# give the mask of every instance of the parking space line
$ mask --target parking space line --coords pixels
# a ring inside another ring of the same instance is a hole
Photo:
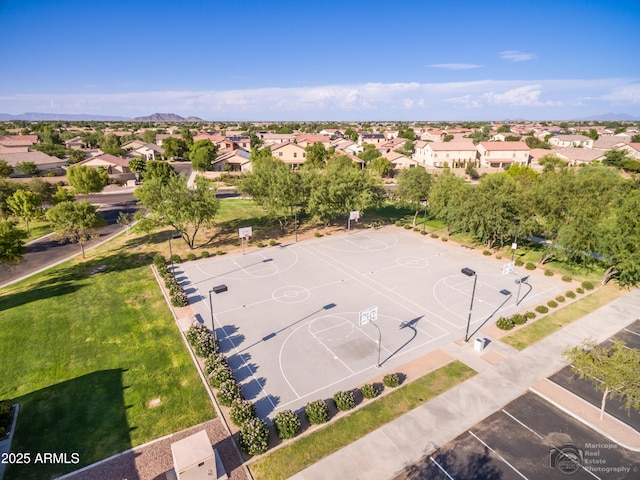
[[[497,452],[493,449],[476,435],[472,432],[468,430],[468,433],[478,440],[481,443],[493,453],[500,458],[500,459],[525,480],[530,480],[524,475]]]
[[[456,480],[450,475],[449,475],[447,471],[431,456],[429,458],[445,475],[451,480]]]

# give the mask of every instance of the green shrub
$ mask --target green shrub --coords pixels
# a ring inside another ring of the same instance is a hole
[[[300,420],[297,414],[290,410],[284,410],[275,415],[274,422],[278,435],[282,439],[288,439],[293,438],[299,434],[301,426]]]
[[[447,242],[448,240],[449,239],[445,237],[441,237],[441,241],[443,242]]]
[[[206,375],[211,374],[217,368],[221,366],[226,366],[228,365],[226,356],[220,352],[217,352],[212,354],[207,357],[204,364],[204,368]]]
[[[218,256],[224,255],[225,252],[221,250],[218,250],[214,253]]]
[[[420,235],[427,235],[428,231],[427,233],[426,230],[422,230],[420,233],[422,234]]]
[[[10,428],[11,419],[12,405],[9,400],[2,400],[0,403],[0,437],[6,434]]]
[[[565,297],[561,295],[559,295],[555,297],[555,300],[559,303],[561,303],[565,302]]]
[[[545,269],[544,271],[544,275],[550,277],[554,275],[554,273],[553,271],[549,269]]]
[[[526,323],[527,322],[527,318],[525,315],[521,314],[515,314],[511,316],[511,319],[515,325],[522,325]]]
[[[202,251],[201,253],[201,257],[204,258],[208,258],[210,257],[210,253],[207,251]]]
[[[395,221],[395,226],[397,227],[401,227],[403,226],[403,222],[399,220]]]
[[[217,340],[205,325],[201,324],[194,324],[187,330],[186,337],[189,343],[193,348],[197,356],[204,358],[206,358],[213,354],[218,352],[218,344]]]
[[[558,305],[557,301],[551,300],[547,302],[547,306],[549,306],[551,308],[556,308]]]
[[[263,421],[257,418],[253,418],[244,424],[240,430],[239,437],[239,446],[244,452],[250,455],[260,455],[266,452],[268,448],[268,444],[269,430],[267,424]]]
[[[383,377],[383,384],[387,387],[394,388],[400,385],[400,378],[398,374],[394,373],[392,374],[388,374]]]
[[[483,250],[482,254],[485,256],[490,256],[492,254],[491,251],[484,249],[486,250]]]
[[[414,227],[413,230],[415,232],[419,232],[421,229],[418,227]]]
[[[189,253],[188,253],[186,258],[187,258],[188,261],[192,261],[196,260],[197,257],[195,253],[191,252]]]
[[[413,228],[414,227],[410,224],[405,224],[404,227],[404,229],[408,230]]]
[[[437,233],[433,232],[430,235],[430,237],[435,239],[439,238],[439,235]]]
[[[231,405],[229,413],[229,417],[232,423],[237,426],[241,427],[250,420],[256,418],[256,412],[255,407],[253,403],[247,400],[236,400]]]
[[[162,267],[166,267],[166,259],[160,254],[155,254],[153,258],[153,264],[158,268]]]
[[[226,365],[220,365],[213,369],[208,375],[208,380],[210,385],[214,388],[220,388],[221,385],[227,381],[231,381],[235,382],[235,378],[231,369]]]
[[[175,291],[171,296],[171,302],[172,306],[177,307],[185,307],[189,304],[187,294],[182,291]]]
[[[173,263],[180,263],[182,260],[179,254],[173,254],[171,258]]]
[[[372,399],[379,395],[379,391],[374,384],[366,384],[361,387],[361,392],[364,398],[368,399]]]
[[[333,395],[333,399],[335,403],[338,410],[343,411],[350,410],[356,407],[354,395],[352,391],[338,391]]]
[[[314,236],[317,238],[320,238],[322,236],[319,232],[315,232]]]
[[[265,247],[265,244],[263,242],[259,241],[256,244],[257,247],[261,248]]]
[[[570,282],[572,281],[572,277],[568,275],[564,275],[561,277],[562,281],[566,282]]]
[[[520,258],[516,258],[518,259],[515,259],[514,264],[516,266],[522,266],[524,265],[524,261]]]
[[[565,296],[572,299],[576,298],[576,293],[575,293],[572,291],[567,291],[565,294]]]
[[[533,319],[537,316],[535,312],[529,311],[524,314],[527,319]]]
[[[585,293],[584,292],[584,289],[580,287],[576,288],[576,293],[581,294]]]
[[[525,269],[528,270],[535,270],[536,268],[535,264],[532,262],[527,262],[525,266]]]
[[[589,281],[583,281],[581,285],[584,290],[589,291],[594,289],[595,287],[593,283]]]
[[[310,402],[306,405],[305,410],[305,414],[310,425],[326,423],[329,419],[329,410],[327,405],[324,400],[318,400]]]
[[[218,391],[216,397],[220,405],[230,407],[233,403],[235,401],[243,399],[243,395],[239,386],[234,380],[229,380],[224,382],[219,386]]]
[[[535,308],[536,312],[541,313],[539,314],[544,314],[548,313],[549,310],[548,307],[544,306],[545,305],[540,305]]]
[[[501,260],[503,258],[502,255],[498,254],[496,254],[495,258],[499,260]]]
[[[277,241],[273,239],[271,239],[272,240],[269,240],[268,244],[270,245],[268,246],[273,246],[277,245]]]
[[[504,330],[510,330],[514,328],[515,324],[511,318],[501,317],[496,321],[496,325],[499,329]]]

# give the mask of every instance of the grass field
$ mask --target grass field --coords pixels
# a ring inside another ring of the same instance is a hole
[[[289,477],[378,428],[473,376],[477,373],[459,361],[454,361],[380,398],[373,401],[347,416],[342,417],[320,429],[281,448],[250,464],[249,468],[255,480],[283,480]]]
[[[30,452],[33,457],[39,452],[80,453],[79,465],[32,465],[8,468],[5,479],[40,479],[67,472],[159,437],[213,418],[215,413],[179,334],[177,327],[148,266],[148,254],[132,249],[125,238],[119,239],[90,253],[86,261],[76,259],[0,291],[0,357],[2,361],[0,397],[20,403],[21,409],[12,448],[12,452]]]
[[[601,288],[585,297],[580,299],[575,302],[549,314],[542,318],[520,329],[512,334],[505,336],[500,340],[519,350],[522,350],[562,328],[568,324],[594,311],[602,306],[607,304],[627,292],[627,290],[620,288],[613,283]]]

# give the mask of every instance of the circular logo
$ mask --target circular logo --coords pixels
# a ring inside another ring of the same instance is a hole
[[[582,450],[572,445],[565,445],[554,452],[554,467],[562,473],[569,475],[578,471],[582,465],[583,457]]]

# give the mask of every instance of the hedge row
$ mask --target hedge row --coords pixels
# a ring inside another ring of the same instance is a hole
[[[165,286],[169,291],[171,303],[174,307],[184,307],[188,305],[188,298],[182,286],[178,284],[177,280],[173,274],[169,269],[163,256],[159,255],[155,255],[153,261],[157,270],[164,280]]]

